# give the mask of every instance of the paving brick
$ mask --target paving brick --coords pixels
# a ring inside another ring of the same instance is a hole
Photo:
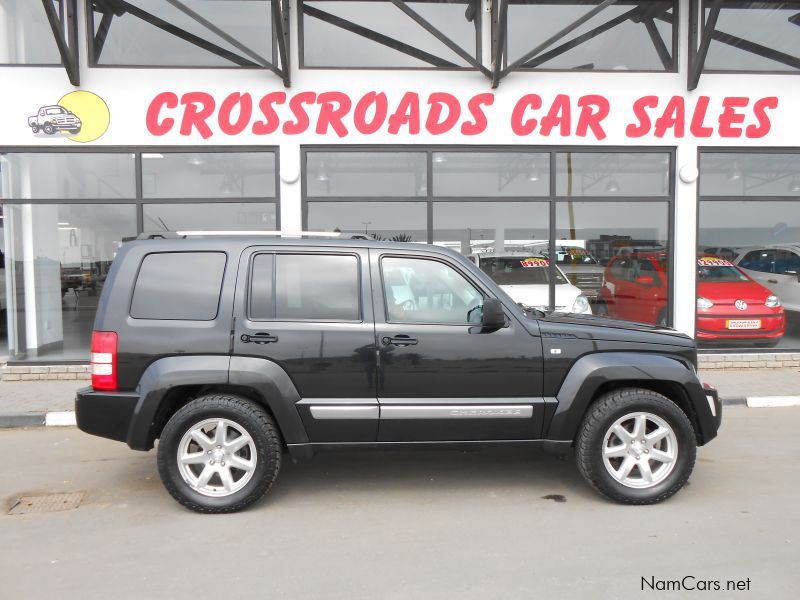
[[[4,372],[13,373],[17,374],[30,373],[30,367],[26,366],[6,366],[2,368]]]
[[[36,381],[41,380],[41,375],[39,374],[32,374],[28,373],[26,374],[21,374],[20,377],[22,381]]]
[[[89,367],[86,365],[74,365],[72,366],[68,366],[67,371],[68,372],[73,373],[77,373],[88,372]]]
[[[68,371],[67,366],[59,365],[49,366],[49,373],[67,373]]]
[[[21,377],[21,375],[20,374],[10,373],[4,373],[2,376],[2,381],[19,381]]]
[[[61,374],[57,374],[57,379],[60,380],[74,380],[78,377],[76,373],[59,373]]]
[[[45,374],[49,372],[50,367],[46,366],[31,366],[29,372],[35,374]]]

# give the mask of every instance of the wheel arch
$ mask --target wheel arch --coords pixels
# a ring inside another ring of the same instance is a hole
[[[127,442],[132,449],[150,450],[171,416],[184,405],[196,398],[209,393],[227,393],[247,398],[265,408],[276,423],[284,443],[307,443],[308,438],[295,404],[300,398],[295,387],[283,369],[273,362],[263,359],[222,356],[180,356],[161,359],[151,364],[141,378],[140,395],[128,433]]]
[[[660,354],[617,352],[591,354],[583,357],[574,364],[564,381],[556,397],[558,404],[553,416],[544,429],[546,439],[574,442],[584,418],[593,403],[604,394],[622,388],[644,388],[663,395],[676,404],[688,417],[694,428],[698,444],[703,444],[715,436],[716,428],[712,425],[713,419],[707,406],[699,406],[710,414],[700,414],[698,407],[699,398],[705,398],[702,387],[693,370],[680,359]]]

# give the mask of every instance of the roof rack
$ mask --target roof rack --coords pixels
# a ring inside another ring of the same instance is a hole
[[[184,231],[168,231],[144,232],[136,236],[135,240],[172,239],[183,239],[188,237],[209,236],[247,236],[289,238],[328,238],[362,240],[375,240],[372,235],[361,233],[350,233],[334,231],[266,231],[262,230],[244,231],[216,230],[188,230]]]

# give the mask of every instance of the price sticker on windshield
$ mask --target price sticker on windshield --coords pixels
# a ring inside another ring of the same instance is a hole
[[[523,268],[548,267],[549,265],[549,260],[542,258],[538,258],[532,257],[519,261]]]
[[[698,259],[698,265],[701,266],[713,267],[714,266],[734,266],[730,261],[720,258],[716,257],[702,257]]]

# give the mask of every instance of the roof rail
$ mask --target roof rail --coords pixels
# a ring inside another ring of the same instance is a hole
[[[351,233],[335,231],[271,231],[257,230],[247,231],[225,230],[188,230],[184,231],[166,231],[144,232],[136,236],[135,240],[172,239],[182,239],[187,237],[208,236],[247,236],[293,238],[329,238],[363,240],[374,240],[373,235],[361,233]]]

